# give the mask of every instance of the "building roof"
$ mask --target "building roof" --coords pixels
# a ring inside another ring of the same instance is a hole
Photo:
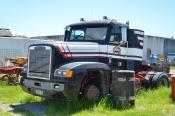
[[[149,38],[155,38],[162,39],[175,40],[175,38],[169,38],[171,37],[167,38],[169,37],[163,37],[150,35],[143,35],[146,36]]]
[[[0,37],[9,37],[13,36],[10,30],[11,29],[4,28],[0,28]]]
[[[57,40],[61,41],[64,40],[64,35],[51,35],[47,36],[40,36],[30,37],[30,39],[37,39],[50,40]]]

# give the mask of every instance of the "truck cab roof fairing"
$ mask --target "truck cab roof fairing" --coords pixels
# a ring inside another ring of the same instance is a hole
[[[119,25],[129,27],[128,25],[120,23],[116,21],[110,20],[95,20],[93,21],[82,21],[78,23],[75,23],[68,25],[69,27],[80,26],[89,26],[102,25],[102,26],[105,25]]]

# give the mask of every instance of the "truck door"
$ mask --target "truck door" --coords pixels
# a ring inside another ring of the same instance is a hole
[[[111,30],[110,39],[109,37],[108,52],[109,63],[112,69],[122,70],[126,69],[127,52],[127,45],[128,47],[127,40],[127,27],[123,26],[117,26],[119,25],[114,26]]]

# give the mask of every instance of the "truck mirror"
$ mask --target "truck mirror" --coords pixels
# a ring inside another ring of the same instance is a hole
[[[66,26],[65,30],[68,31],[70,31],[70,27],[68,26]]]
[[[126,45],[127,43],[127,41],[122,41],[124,40],[120,41],[120,45]]]

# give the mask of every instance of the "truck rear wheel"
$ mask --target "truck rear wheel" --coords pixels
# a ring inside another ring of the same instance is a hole
[[[157,82],[157,87],[163,86],[168,87],[169,87],[169,82],[167,78],[163,77],[162,77],[158,79]]]
[[[167,74],[162,72],[158,72],[153,76],[152,81],[151,83],[153,84],[151,84],[153,88],[157,88],[161,86],[167,87],[171,86],[170,85],[169,79]]]

